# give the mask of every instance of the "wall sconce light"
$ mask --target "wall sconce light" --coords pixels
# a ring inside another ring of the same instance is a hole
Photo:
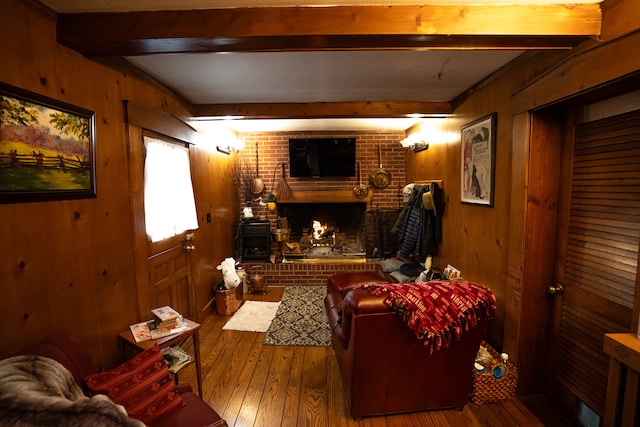
[[[412,150],[415,152],[419,152],[425,150],[429,148],[429,143],[425,140],[423,135],[419,133],[414,133],[409,135],[400,142],[403,147],[408,150]]]
[[[236,152],[241,151],[244,147],[244,142],[242,138],[234,136],[225,136],[216,146],[217,151],[221,152],[228,155],[232,153],[232,152]]]
[[[219,145],[217,146],[216,147],[217,151],[218,151],[227,155],[230,155],[233,150],[233,149],[227,146],[228,147],[224,147]]]

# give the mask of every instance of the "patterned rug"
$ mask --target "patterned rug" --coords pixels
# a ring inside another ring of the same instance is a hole
[[[324,300],[326,293],[326,286],[287,286],[283,294],[280,305],[263,341],[263,345],[300,346],[331,346],[331,334],[324,307]]]

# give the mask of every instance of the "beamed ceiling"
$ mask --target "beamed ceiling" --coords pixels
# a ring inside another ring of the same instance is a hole
[[[194,117],[240,116],[252,119],[307,119],[398,118],[413,114],[438,115],[450,113],[457,103],[496,71],[528,51],[546,49],[570,49],[585,40],[600,35],[601,7],[597,2],[574,0],[568,5],[529,0],[527,5],[513,5],[503,0],[484,1],[438,0],[433,4],[418,5],[403,1],[381,4],[371,1],[307,2],[306,6],[292,5],[293,1],[245,0],[164,0],[100,0],[89,2],[82,0],[41,0],[57,14],[58,42],[90,58],[107,62],[122,58],[191,104]],[[316,126],[327,127],[326,122],[311,120]]]

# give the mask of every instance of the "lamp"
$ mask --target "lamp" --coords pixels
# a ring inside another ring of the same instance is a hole
[[[244,142],[241,138],[235,137],[226,137],[219,143],[216,146],[217,151],[221,152],[228,155],[235,151],[235,152],[240,151],[244,148]]]
[[[415,152],[419,152],[425,150],[429,148],[429,143],[425,140],[423,135],[420,133],[412,133],[406,137],[402,140],[400,142],[403,147],[408,150],[412,150]]]
[[[231,128],[223,128],[218,130],[216,137],[217,141],[216,143],[216,147],[218,151],[228,155],[234,152],[240,151],[244,149],[244,141],[240,135]]]

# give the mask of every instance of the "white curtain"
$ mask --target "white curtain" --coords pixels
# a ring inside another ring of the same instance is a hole
[[[185,231],[198,228],[194,196],[190,173],[189,152],[188,148],[175,143],[168,142],[145,136],[146,155],[144,173],[144,202],[146,230],[152,241],[155,242],[172,237]]]

